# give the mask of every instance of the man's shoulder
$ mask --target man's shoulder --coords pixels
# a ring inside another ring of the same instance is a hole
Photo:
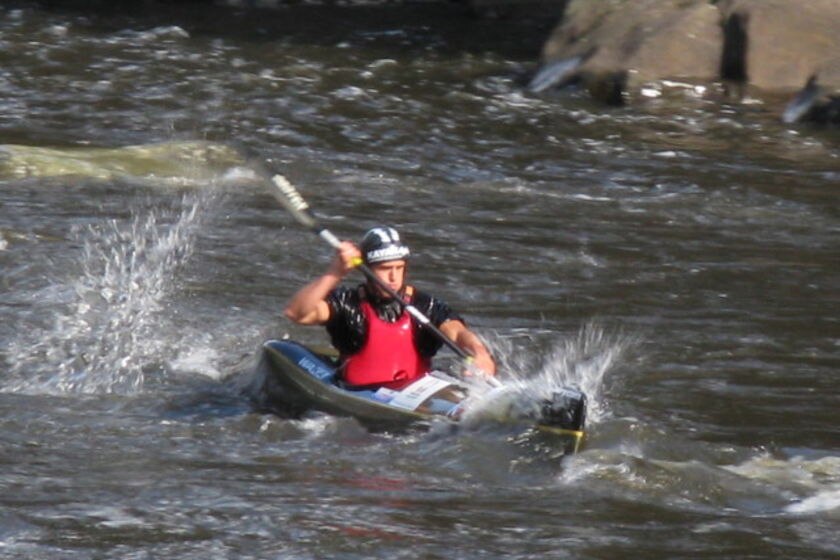
[[[444,303],[444,301],[439,297],[431,293],[421,289],[417,289],[416,287],[412,286],[412,301],[418,301],[418,300],[439,302]]]
[[[436,298],[429,293],[411,286],[410,288],[411,290],[410,300],[413,305],[418,308],[429,304],[437,300]]]
[[[459,314],[454,310],[443,300],[436,296],[422,290],[413,289],[412,304],[419,310],[430,318],[438,326],[443,322],[451,319],[462,320]]]
[[[353,287],[344,285],[340,285],[332,290],[328,295],[327,300],[330,305],[334,307],[357,306],[359,305],[360,299],[359,287]]]

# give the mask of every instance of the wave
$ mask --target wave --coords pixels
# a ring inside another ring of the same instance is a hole
[[[54,148],[8,144],[0,146],[0,181],[62,177],[73,177],[107,181],[127,178],[156,185],[181,186],[199,186],[206,185],[227,174],[232,174],[234,179],[241,180],[248,175],[240,170],[245,161],[238,149],[226,144],[203,141],[174,141],[112,148],[98,148],[82,147]]]

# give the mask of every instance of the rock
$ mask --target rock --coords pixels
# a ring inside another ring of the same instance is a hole
[[[579,77],[593,96],[609,103],[621,102],[626,94],[636,92],[646,83],[666,79],[712,81],[719,76],[723,37],[719,11],[706,0],[570,0],[562,21],[544,47],[541,59],[544,67],[559,60],[572,60],[593,52],[577,69]]]
[[[824,92],[840,91],[840,0],[662,0],[569,0],[561,22],[544,45],[539,76],[532,83],[531,91],[540,91],[552,85],[581,81],[594,97],[609,103],[619,103],[631,98],[647,84],[675,80],[701,83],[724,82],[738,96],[747,88],[756,91],[790,92],[801,89],[810,76],[817,75]]]
[[[587,53],[569,58],[564,58],[551,61],[543,65],[539,71],[533,76],[526,88],[533,93],[539,93],[553,87],[560,88],[576,80],[581,66],[597,50],[593,49]]]
[[[822,124],[840,125],[840,95],[826,95],[825,90],[817,82],[817,76],[811,76],[803,88],[787,105],[782,116],[782,121],[788,124],[799,122],[808,122]]]
[[[783,113],[782,118],[783,122],[788,123],[792,123],[800,121],[811,111],[817,102],[820,94],[819,87],[816,80],[816,76],[811,76],[808,80],[803,89],[788,103]]]
[[[735,79],[739,77],[726,74],[740,65],[745,83],[761,90],[790,91],[801,89],[811,75],[818,74],[821,86],[829,88],[840,88],[840,2],[832,0],[720,0],[717,5],[721,12],[726,32],[724,63],[722,67],[723,78]],[[734,36],[740,33],[744,34],[743,41]]]

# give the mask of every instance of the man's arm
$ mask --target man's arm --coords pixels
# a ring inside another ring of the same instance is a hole
[[[330,319],[330,308],[326,300],[330,292],[338,286],[346,275],[352,269],[360,254],[358,248],[350,242],[343,242],[326,273],[307,284],[292,296],[284,311],[285,316],[296,323],[304,325],[323,325]]]
[[[468,353],[473,356],[475,366],[487,373],[495,376],[496,368],[495,362],[486,347],[477,335],[471,331],[459,320],[448,320],[443,323],[439,327],[442,332]]]

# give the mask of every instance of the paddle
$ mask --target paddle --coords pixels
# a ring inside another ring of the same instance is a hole
[[[269,177],[272,184],[275,188],[273,192],[278,201],[285,207],[300,224],[309,229],[335,249],[340,249],[341,241],[327,229],[319,224],[315,217],[311,212],[308,204],[295,187],[283,176],[279,174],[269,174],[263,165],[259,165],[259,169],[262,175]],[[363,273],[366,278],[373,282],[386,293],[397,300],[403,308],[419,325],[432,333],[443,343],[469,364],[473,362],[473,357],[458,345],[431,322],[429,318],[412,305],[404,301],[399,294],[384,282],[365,264],[359,259],[355,267]]]

